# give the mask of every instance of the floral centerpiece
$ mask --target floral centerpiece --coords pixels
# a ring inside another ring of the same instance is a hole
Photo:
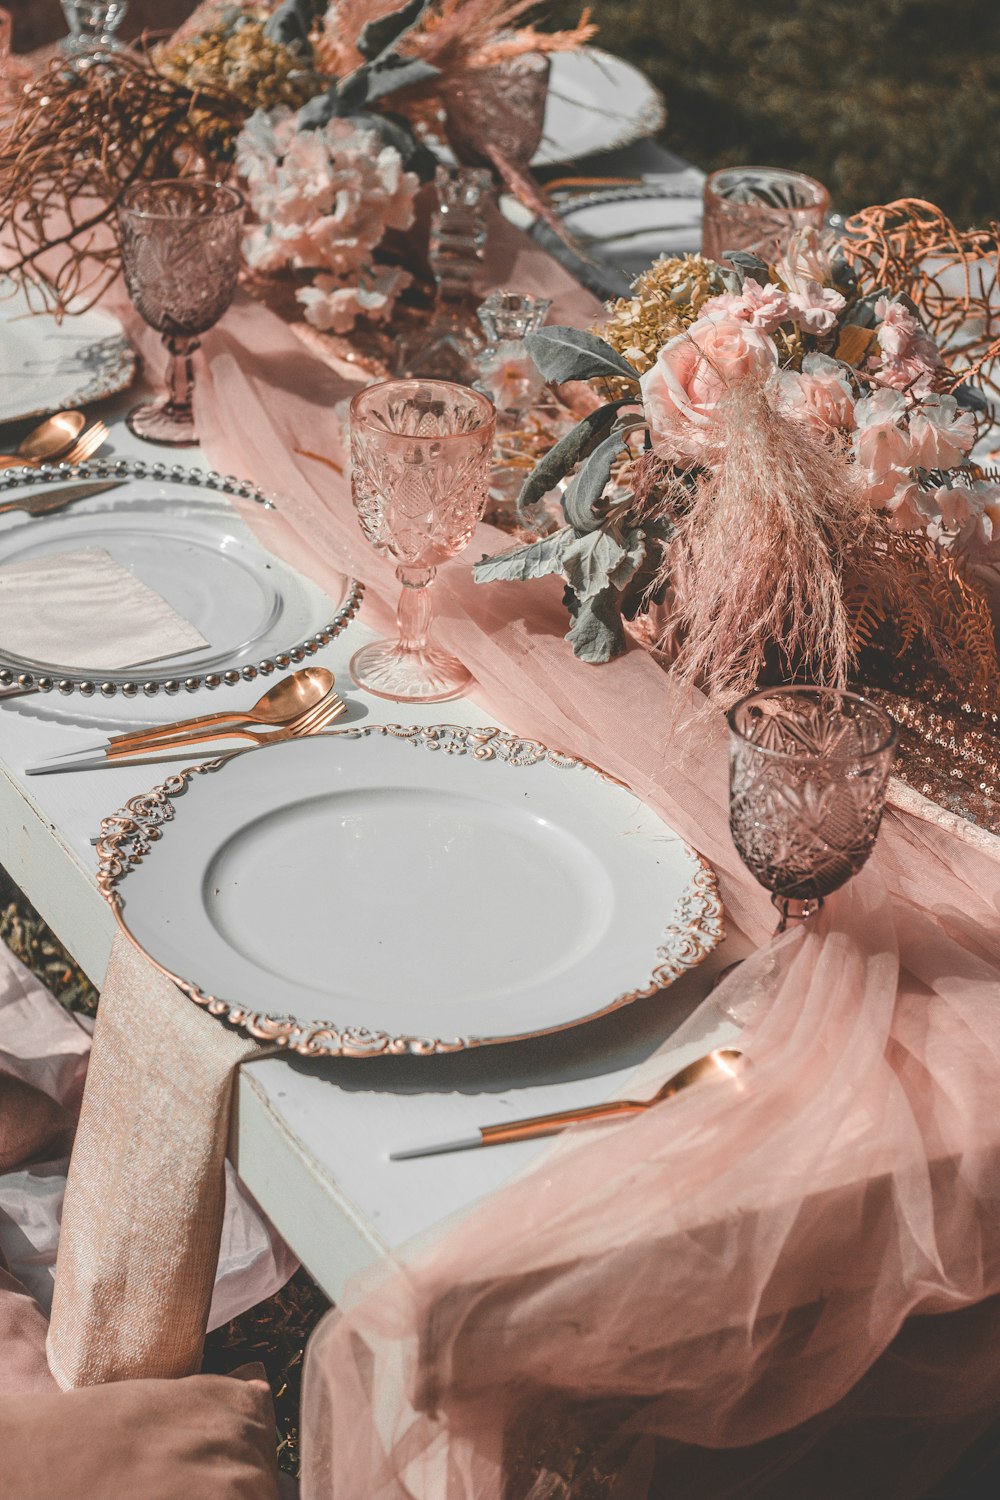
[[[121,270],[117,239],[109,229],[122,193],[136,180],[207,171],[224,176],[233,165],[246,181],[257,224],[246,244],[251,269],[295,272],[306,318],[320,329],[347,330],[359,315],[383,321],[409,278],[396,257],[383,255],[385,236],[410,228],[416,183],[433,175],[434,160],[419,131],[440,107],[443,89],[471,68],[522,52],[576,47],[593,33],[585,18],[574,31],[541,34],[521,22],[532,0],[289,0],[237,5],[208,0],[171,40],[146,53],[108,53],[84,72],[58,57],[29,90],[16,122],[0,143],[0,212],[8,228],[7,274],[55,311],[81,310],[98,299]],[[514,184],[533,198],[538,192],[522,171]],[[61,264],[53,271],[52,249],[62,250]]]
[[[825,243],[812,233],[798,237],[775,266],[734,252],[727,267],[695,256],[662,258],[614,305],[599,331],[550,327],[528,337],[528,348],[546,379],[592,381],[605,399],[538,463],[521,492],[523,512],[562,483],[565,526],[526,545],[477,564],[478,582],[561,575],[571,619],[567,640],[584,660],[603,663],[626,648],[624,621],[661,602],[667,619],[659,644],[673,657],[674,669],[725,701],[774,676],[838,684],[868,672],[923,672],[930,660],[939,674],[982,700],[997,694],[997,661],[990,610],[975,566],[994,557],[993,527],[1000,539],[1000,485],[969,458],[986,418],[985,402],[948,364],[907,293],[874,284],[852,255],[851,242]]]

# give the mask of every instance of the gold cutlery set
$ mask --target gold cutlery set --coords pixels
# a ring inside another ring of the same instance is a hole
[[[93,456],[108,439],[109,429],[98,419],[88,426],[84,414],[78,411],[65,411],[48,418],[27,434],[12,454],[0,455],[0,469],[31,467],[38,468],[46,464],[65,463],[70,464],[81,463]]]
[[[347,711],[347,705],[334,690],[334,674],[325,668],[309,667],[295,672],[275,684],[247,711],[224,711],[117,735],[97,744],[50,758],[25,768],[28,775],[87,769],[109,764],[133,763],[137,759],[158,759],[188,752],[190,748],[233,737],[247,740],[260,747],[320,733]]]

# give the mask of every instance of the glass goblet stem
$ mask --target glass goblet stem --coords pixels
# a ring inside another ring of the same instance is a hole
[[[773,894],[771,900],[779,914],[779,922],[774,935],[778,935],[786,931],[790,922],[806,921],[817,913],[823,905],[823,897],[797,898]]]
[[[164,335],[163,341],[169,353],[169,360],[166,377],[168,398],[164,413],[173,421],[193,424],[193,407],[192,402],[194,382],[193,355],[200,346],[200,339],[189,337]]]
[[[422,655],[427,648],[429,631],[433,608],[430,586],[436,574],[436,569],[399,566],[396,570],[396,577],[402,587],[397,606],[397,621],[399,632],[399,646],[402,651]]]

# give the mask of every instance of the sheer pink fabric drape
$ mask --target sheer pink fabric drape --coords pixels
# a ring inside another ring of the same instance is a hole
[[[767,1440],[836,1406],[885,1351],[909,1315],[960,1309],[1000,1291],[1000,1132],[995,1105],[1000,1067],[1000,864],[937,823],[890,811],[872,865],[812,925],[760,950],[725,986],[729,998],[757,999],[742,1043],[755,1063],[741,1089],[703,1088],[619,1127],[563,1136],[529,1173],[461,1223],[363,1280],[316,1334],[308,1356],[305,1500],[486,1499],[507,1495],[770,1494],[741,1474],[707,1489],[704,1464],[725,1470],[724,1450]],[[561,639],[567,624],[553,583],[475,588],[465,560],[443,569],[437,589],[441,641],[474,671],[481,700],[507,725],[595,761],[643,795],[716,865],[730,917],[760,944],[774,925],[767,898],[744,873],[728,839],[724,721],[638,651],[598,670],[575,661]],[[283,491],[288,499],[271,541],[320,579],[328,567],[348,567],[370,583],[369,609],[383,613],[396,594],[389,570],[360,542],[344,478],[294,452],[297,447],[345,459],[333,407],[349,393],[345,379],[304,356],[289,333],[263,309],[240,303],[212,336],[212,365],[199,390],[203,444],[213,465]],[[547,1414],[569,1448],[595,1449],[613,1484],[558,1478],[542,1432]],[[962,1432],[982,1424],[995,1393],[980,1358],[982,1381],[961,1386]],[[532,1434],[538,1475],[518,1478],[517,1434]],[[483,527],[469,553],[495,549],[504,539]],[[870,1377],[888,1410],[901,1386]],[[654,1469],[654,1437],[667,1470]]]

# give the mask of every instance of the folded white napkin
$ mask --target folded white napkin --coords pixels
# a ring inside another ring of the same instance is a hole
[[[196,627],[176,612],[163,598],[101,549],[89,548],[70,553],[50,555],[0,569],[0,645],[6,653],[40,665],[83,671],[117,671],[203,648],[208,644]]]

